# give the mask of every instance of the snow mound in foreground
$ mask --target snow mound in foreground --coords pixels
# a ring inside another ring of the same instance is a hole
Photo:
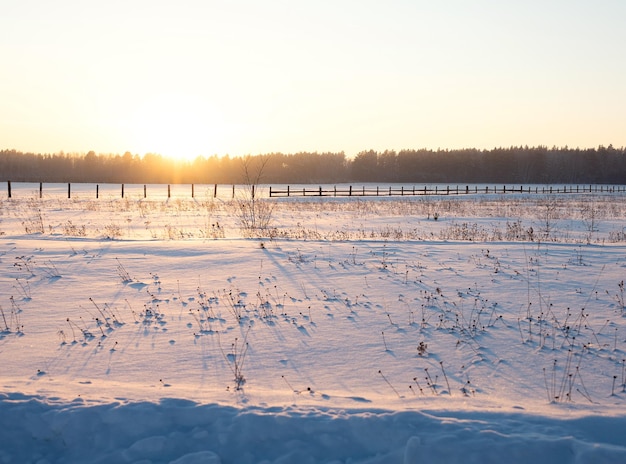
[[[159,402],[127,402],[86,404],[81,398],[69,403],[18,394],[0,395],[0,462],[40,463],[55,462],[130,463],[283,463],[349,462],[354,463],[502,463],[607,463],[626,462],[626,448],[622,434],[626,424],[625,417],[589,416],[566,420],[518,413],[464,412],[445,411],[429,412],[408,411],[396,412],[368,409],[350,411],[292,407],[242,408],[212,404],[205,405],[182,399],[166,399]]]

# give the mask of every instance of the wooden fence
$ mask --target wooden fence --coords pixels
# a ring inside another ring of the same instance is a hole
[[[412,196],[445,195],[494,194],[552,194],[575,193],[626,193],[626,185],[569,185],[559,186],[555,185],[535,186],[505,186],[468,185],[461,187],[441,186],[427,187],[387,186],[383,187],[361,186],[357,187],[349,186],[320,187],[306,186],[292,187],[288,185],[277,187],[269,186],[269,198],[292,197],[362,197],[385,196]],[[242,186],[253,199],[257,195],[265,197],[265,193],[260,194],[256,185]],[[218,194],[218,184],[207,186],[203,184],[205,194],[212,195],[215,199]],[[229,186],[220,186],[224,195],[223,188],[227,187],[228,196],[235,198],[237,189],[237,185],[232,185],[232,194]],[[95,198],[101,198],[100,184],[81,184],[93,186]],[[159,184],[158,188],[167,188],[167,199],[171,198],[172,194],[171,184]],[[186,184],[186,188],[190,189],[191,198],[195,198],[196,190],[195,184]],[[120,198],[126,198],[125,184],[119,184]],[[8,198],[13,198],[12,183],[8,180],[7,185]],[[67,183],[67,198],[71,198],[73,192],[71,183]],[[44,184],[39,183],[39,198],[43,198]],[[148,198],[148,186],[143,184],[143,198]],[[137,187],[142,187],[132,183],[134,195],[137,195]],[[111,184],[107,184],[107,194],[111,196]],[[85,195],[85,188],[79,190],[81,196]],[[154,185],[149,186],[156,189]]]
[[[391,186],[382,188],[378,187],[356,187],[351,186],[338,188],[324,188],[320,186],[315,188],[293,188],[289,186],[282,188],[269,187],[269,197],[292,197],[315,196],[347,197],[388,196],[463,195],[472,194],[508,194],[517,193],[540,194],[577,193],[589,193],[600,192],[611,193],[626,192],[626,186],[607,186],[603,185],[573,186],[517,186],[502,186],[467,186],[459,188],[459,186],[452,187],[448,186],[444,188],[438,186],[432,187],[425,186],[421,188],[414,187],[395,187]]]

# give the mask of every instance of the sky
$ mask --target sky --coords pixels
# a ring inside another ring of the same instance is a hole
[[[36,152],[159,153],[166,156],[192,158],[197,156],[340,151],[351,157],[363,150],[486,148],[517,145],[593,148],[602,145],[626,146],[626,48],[626,3],[622,0],[529,0],[525,1],[487,0],[410,0],[228,1],[202,0],[159,1],[3,0],[0,17],[0,55],[3,71],[0,75],[0,148]]]

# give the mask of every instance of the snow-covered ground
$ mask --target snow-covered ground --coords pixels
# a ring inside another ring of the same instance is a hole
[[[376,463],[464,462],[606,463],[626,462],[626,313],[623,281],[626,274],[625,199],[624,195],[498,196],[263,200],[255,203],[256,215],[270,217],[270,226],[260,233],[240,228],[252,204],[246,200],[214,199],[209,190],[193,198],[143,199],[139,193],[122,198],[73,198],[33,192],[0,199],[0,462],[308,463],[325,462]]]

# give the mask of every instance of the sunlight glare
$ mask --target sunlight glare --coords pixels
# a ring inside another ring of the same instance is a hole
[[[146,101],[136,110],[132,120],[132,130],[133,144],[140,153],[156,153],[164,156],[182,160],[190,160],[200,156],[209,156],[216,153],[221,143],[218,139],[224,135],[223,126],[218,113],[203,99],[181,94],[161,94]]]

